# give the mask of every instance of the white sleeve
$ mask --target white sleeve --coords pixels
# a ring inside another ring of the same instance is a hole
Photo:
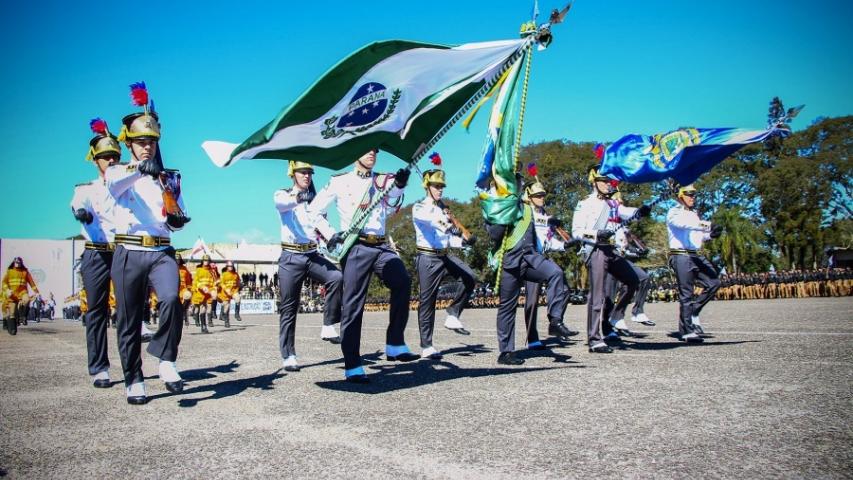
[[[686,216],[687,212],[681,209],[673,208],[667,213],[667,224],[677,228],[689,230],[698,230],[705,231],[709,229],[705,222],[695,222],[690,218]]]
[[[587,244],[595,244],[597,237],[597,231],[593,229],[588,228],[590,214],[589,209],[582,208],[586,205],[585,204],[583,201],[578,203],[575,209],[572,221],[572,237]]]
[[[548,240],[547,247],[547,251],[565,251],[565,244],[562,239],[558,238],[559,234],[555,234],[552,238]]]
[[[449,221],[445,215],[437,209],[434,210],[425,208],[422,203],[416,203],[413,207],[412,212],[413,220],[424,228],[429,228],[444,233],[448,228]],[[433,212],[439,212],[437,214]]]
[[[135,165],[114,165],[106,170],[105,175],[106,185],[111,195],[116,198],[120,196],[126,191],[132,187],[134,183],[142,177]]]
[[[274,203],[277,210],[283,213],[294,209],[298,204],[296,200],[297,195],[293,191],[289,191],[281,188],[274,193]]]
[[[628,207],[620,204],[619,211],[619,217],[623,220],[629,220],[633,218],[636,213],[638,209],[633,207]]]
[[[89,201],[87,189],[87,185],[82,185],[75,187],[74,194],[71,201],[70,205],[72,212],[76,212],[79,209],[84,209],[91,212],[91,205]]]
[[[337,200],[337,196],[332,187],[333,183],[333,178],[315,197],[309,205],[307,210],[308,215],[316,229],[327,241],[337,232],[329,223],[324,214],[326,213],[329,206],[332,202]]]

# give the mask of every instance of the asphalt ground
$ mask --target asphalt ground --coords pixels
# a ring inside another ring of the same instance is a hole
[[[686,345],[667,335],[676,328],[676,304],[650,304],[646,311],[659,325],[634,328],[647,337],[624,342],[613,355],[589,354],[583,338],[566,345],[550,339],[546,352],[522,351],[526,364],[516,368],[496,365],[495,310],[467,310],[461,319],[473,330],[467,337],[437,327],[436,345],[446,351],[443,361],[387,362],[382,354],[387,313],[366,313],[362,349],[373,384],[360,386],[344,383],[340,347],[319,340],[320,315],[300,315],[296,343],[303,371],[289,374],[280,369],[276,317],[247,317],[227,331],[218,321],[211,335],[201,335],[194,326],[184,331],[178,367],[188,384],[182,394],[170,395],[157,377],[156,358],[143,354],[149,403],[143,407],[126,405],[114,330],[110,330],[111,389],[93,389],[86,371],[85,335],[79,323],[59,320],[21,327],[16,338],[0,331],[0,466],[10,478],[364,478],[377,479],[466,478],[851,478],[853,474],[853,381],[853,298],[819,299],[712,302],[701,317],[710,335],[702,345]],[[585,306],[571,306],[565,320],[576,331],[585,321]],[[416,314],[412,312],[407,332],[408,344],[418,353]],[[540,334],[548,331],[540,311]],[[524,347],[520,328],[517,345]]]

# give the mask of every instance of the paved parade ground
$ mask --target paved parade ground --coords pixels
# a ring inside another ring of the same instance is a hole
[[[84,332],[79,323],[60,320],[21,327],[16,337],[0,333],[0,466],[9,478],[366,478],[377,479],[464,478],[850,478],[853,471],[853,298],[816,298],[808,299],[711,302],[701,319],[710,335],[702,345],[685,345],[667,335],[675,329],[677,304],[650,304],[646,311],[659,325],[635,328],[648,337],[624,342],[612,355],[589,354],[581,338],[568,346],[549,341],[549,351],[520,353],[527,363],[517,368],[496,365],[495,310],[468,310],[462,318],[473,334],[467,338],[438,327],[435,345],[446,350],[444,360],[403,364],[387,362],[382,354],[387,313],[366,313],[362,349],[373,384],[363,386],[344,383],[340,347],[319,340],[320,315],[300,315],[296,340],[302,372],[284,374],[277,349],[277,319],[271,316],[247,317],[228,331],[218,322],[211,335],[201,335],[194,326],[184,331],[178,367],[188,384],[183,394],[170,395],[157,377],[156,360],[144,353],[144,369],[150,402],[144,406],[126,405],[114,329],[109,333],[112,388],[97,390],[88,381]],[[580,329],[586,306],[570,306],[566,319],[571,329]],[[412,311],[406,336],[410,346],[418,353],[416,314]]]

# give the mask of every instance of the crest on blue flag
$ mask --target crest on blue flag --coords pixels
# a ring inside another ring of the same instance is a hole
[[[376,82],[371,82],[361,85],[352,98],[346,112],[342,116],[337,125],[338,128],[363,126],[372,122],[379,118],[385,111],[388,104],[387,91],[385,86]]]
[[[651,137],[651,141],[647,151],[651,156],[651,161],[660,168],[664,168],[668,165],[687,147],[700,144],[701,137],[697,128],[688,128],[677,130],[663,134],[657,134]]]
[[[779,124],[765,130],[751,130],[731,128],[685,128],[650,136],[633,134],[624,136],[606,148],[599,171],[602,175],[606,175],[621,181],[636,183],[653,182],[671,178],[683,186],[692,183],[710,169],[741,148],[749,144],[763,141],[773,135],[784,134],[785,130]]]

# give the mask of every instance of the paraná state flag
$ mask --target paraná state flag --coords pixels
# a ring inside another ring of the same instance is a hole
[[[217,166],[226,167],[241,159],[276,159],[301,161],[332,169],[342,169],[370,149],[378,148],[407,161],[415,160],[427,151],[452,120],[457,120],[460,112],[473,105],[478,95],[484,94],[506,69],[520,59],[530,40],[519,39],[448,46],[397,40],[378,42],[366,46],[342,60],[320,78],[292,104],[284,108],[279,115],[240,144],[212,141],[204,142],[202,146]]]

